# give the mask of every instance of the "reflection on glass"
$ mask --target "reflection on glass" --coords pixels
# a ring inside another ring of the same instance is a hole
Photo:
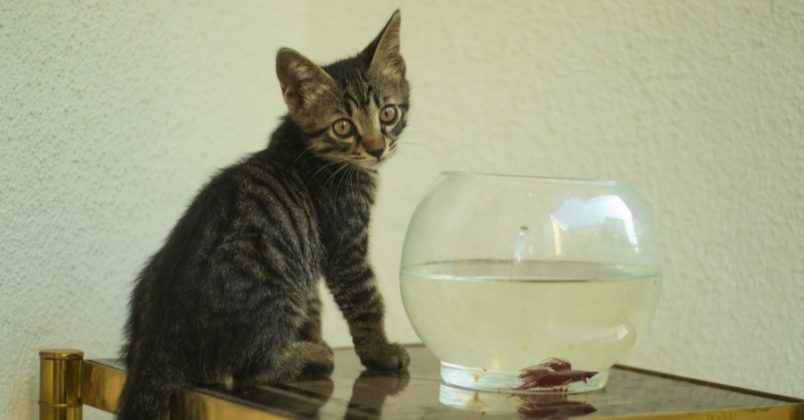
[[[333,405],[328,404],[334,393],[334,382],[329,378],[307,378],[299,381],[260,387],[245,387],[227,391],[221,388],[210,388],[226,395],[242,398],[271,408],[295,418],[333,418],[333,411],[338,412],[342,410],[342,402],[337,402]],[[351,419],[380,418],[387,397],[398,394],[406,388],[409,381],[409,374],[405,372],[392,373],[364,370],[354,381],[351,397],[342,418]],[[192,406],[185,404],[181,408],[182,412],[191,413],[198,418],[207,418],[206,407],[200,405]]]
[[[585,240],[594,240],[602,236],[606,236],[608,241],[618,242],[622,241],[632,246],[638,246],[638,239],[632,213],[621,197],[614,195],[604,195],[585,199],[574,197],[570,198],[561,203],[559,207],[548,216],[546,229],[552,233],[547,239],[552,239],[556,257],[562,255],[564,246],[563,242],[569,236],[576,241]],[[572,229],[571,235],[566,234]]]
[[[508,394],[464,389],[442,384],[439,391],[439,403],[457,409],[491,415],[508,414],[517,414],[522,418],[530,419],[553,418],[568,418],[586,415],[596,411],[595,407],[585,401],[585,395],[554,394],[550,395],[536,394]]]
[[[345,419],[364,419],[368,416],[375,416],[379,418],[382,412],[383,405],[387,397],[393,395],[397,394],[405,389],[409,381],[409,374],[406,372],[380,372],[369,370],[364,370],[356,380],[353,386],[352,394]]]
[[[274,385],[266,387],[244,387],[225,392],[229,395],[241,398],[291,414],[296,418],[318,418],[321,409],[332,396],[334,389],[334,382],[328,378],[319,378],[291,383]],[[303,399],[296,397],[297,392],[309,397]],[[207,416],[191,417],[187,418],[207,418]]]

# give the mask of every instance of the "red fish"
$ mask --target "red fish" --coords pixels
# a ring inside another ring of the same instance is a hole
[[[598,372],[577,370],[572,370],[570,362],[562,359],[555,358],[551,358],[543,361],[538,364],[521,370],[519,376],[524,382],[514,389],[519,390],[526,390],[538,388],[549,388],[566,386],[571,383],[580,381],[587,382],[587,380],[597,374]]]

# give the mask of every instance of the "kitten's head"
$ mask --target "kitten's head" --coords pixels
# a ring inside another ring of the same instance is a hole
[[[350,162],[365,167],[371,167],[391,156],[396,148],[396,142],[405,126],[408,107],[409,89],[405,74],[405,64],[399,50],[400,13],[396,11],[378,36],[357,56],[322,67],[315,64],[295,50],[284,48],[278,52],[276,61],[277,73],[285,102],[288,108],[290,117],[305,133],[308,140],[307,146],[312,153],[329,160]]]

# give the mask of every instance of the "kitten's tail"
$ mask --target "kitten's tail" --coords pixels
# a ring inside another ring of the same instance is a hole
[[[121,394],[117,416],[117,420],[163,420],[168,418],[170,398],[173,392],[182,387],[181,382],[175,380],[175,375],[172,375],[169,369],[160,369],[149,366],[143,366],[139,366],[130,370]]]

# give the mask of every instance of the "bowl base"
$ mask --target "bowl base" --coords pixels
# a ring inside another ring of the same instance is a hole
[[[601,389],[607,384],[609,374],[608,370],[602,371],[585,381],[578,381],[566,385],[554,387],[533,387],[525,389],[520,388],[523,382],[518,372],[504,372],[490,371],[485,369],[463,366],[445,362],[441,362],[441,378],[446,384],[468,389],[503,393],[526,394],[550,394],[561,393],[570,394],[590,392]]]

